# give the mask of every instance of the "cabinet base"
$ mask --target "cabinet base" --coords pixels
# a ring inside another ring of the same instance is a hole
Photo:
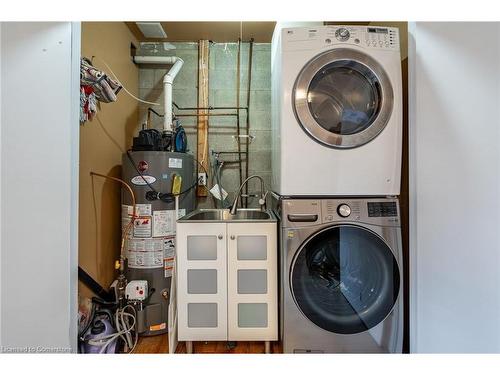
[[[246,341],[223,341],[226,345],[227,350],[225,352],[227,353],[231,353],[237,347],[238,343],[246,343]],[[186,354],[194,354],[194,341],[185,341]],[[272,342],[270,341],[263,341],[264,343],[264,353],[267,354],[271,354],[272,352]],[[220,352],[221,351],[216,351],[219,353],[223,353],[224,351]],[[207,342],[205,342],[205,344],[210,344]],[[237,349],[235,353],[239,352]],[[203,350],[202,348],[202,352],[206,352]],[[258,351],[257,351],[253,353],[258,353]],[[215,345],[214,348],[215,350]]]

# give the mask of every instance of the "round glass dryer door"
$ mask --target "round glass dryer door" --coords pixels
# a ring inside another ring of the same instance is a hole
[[[400,285],[400,275],[397,261],[387,244],[376,234],[366,229],[351,225],[340,225],[325,229],[309,239],[298,252],[291,266],[290,279],[291,290],[296,304],[305,316],[316,325],[328,331],[341,334],[353,334],[369,330],[383,321],[393,309],[398,297]]]
[[[297,119],[307,134],[320,143],[333,148],[352,148],[360,146],[374,139],[386,126],[393,109],[393,90],[389,78],[379,63],[368,55],[358,51],[347,49],[337,49],[320,54],[312,60],[303,68],[296,81],[293,93],[293,105]]]

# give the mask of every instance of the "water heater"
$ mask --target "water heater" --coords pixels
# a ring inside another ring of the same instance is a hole
[[[146,297],[135,305],[137,316],[137,328],[140,335],[153,335],[167,332],[168,322],[168,310],[173,263],[175,252],[175,224],[177,219],[174,198],[171,194],[174,178],[181,177],[178,217],[180,217],[194,210],[195,204],[196,171],[194,158],[189,153],[132,149],[123,155],[123,179],[132,187],[136,200],[136,216],[133,227],[129,232],[126,240],[125,253],[127,259],[126,276],[128,282],[136,280],[147,281]],[[125,189],[122,193],[122,230],[130,222],[132,213],[132,199]]]

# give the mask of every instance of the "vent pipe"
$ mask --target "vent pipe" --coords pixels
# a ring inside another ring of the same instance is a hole
[[[174,131],[172,108],[172,88],[173,82],[185,62],[180,58],[176,56],[134,56],[134,62],[138,64],[163,64],[172,65],[170,69],[163,78],[164,100],[164,115],[163,130],[167,131],[169,130]]]

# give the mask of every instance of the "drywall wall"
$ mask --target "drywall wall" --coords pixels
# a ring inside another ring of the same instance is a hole
[[[266,187],[270,189],[271,132],[270,115],[270,43],[254,43],[253,50],[250,95],[249,123],[250,133],[255,138],[249,146],[249,175],[257,174],[263,177]],[[209,105],[216,107],[235,107],[237,103],[237,77],[238,43],[211,43],[209,50]],[[178,56],[186,62],[173,84],[173,101],[181,107],[197,107],[198,66],[198,43],[193,42],[179,43],[172,42],[176,49],[165,53]],[[209,118],[209,150],[228,152],[238,150],[234,136],[237,132],[237,122],[235,117],[214,117]],[[142,65],[139,73],[140,97],[145,100],[163,103],[162,78],[166,71],[166,67],[162,68]],[[230,161],[223,166],[221,178],[223,187],[229,194],[227,199],[230,203],[239,186],[239,175],[238,164],[229,162],[237,159],[237,155],[224,155],[221,160]],[[249,43],[241,43],[240,86],[240,107],[247,107],[247,95],[249,56]],[[181,122],[185,128],[188,136],[189,149],[196,155],[197,136],[196,129],[197,120],[193,117],[182,117]],[[198,207],[203,208],[213,207],[215,203],[211,196],[207,198],[198,198]],[[139,124],[146,122],[148,105],[140,104]],[[246,110],[241,110],[240,122],[241,134],[245,134],[246,124]],[[258,180],[249,181],[249,193],[258,192],[260,188]],[[152,125],[156,128],[161,129],[162,119],[152,115]],[[141,53],[157,55],[166,54],[161,51],[142,50]],[[249,199],[249,206],[258,206],[257,199]],[[237,113],[233,110],[219,110],[212,113]],[[194,111],[175,110],[176,113],[194,113]],[[163,107],[155,108],[158,112],[163,113]],[[243,139],[241,151],[245,151],[245,143]],[[242,165],[243,175],[245,171],[245,161]]]
[[[122,90],[118,95],[117,103],[102,103],[96,118],[80,127],[80,168],[79,265],[105,287],[109,286],[115,276],[114,263],[119,254],[120,242],[120,186],[114,182],[106,181],[97,177],[91,177],[89,173],[93,171],[121,178],[121,162],[122,154],[130,145],[137,126],[137,102]],[[130,45],[137,42],[124,22],[83,22],[82,27],[82,56],[90,58],[96,56],[93,61],[98,68],[106,70],[103,60],[109,65],[125,87],[134,94],[138,95],[138,71],[130,56]],[[89,296],[90,292],[80,283],[81,295]]]
[[[410,105],[410,221],[411,287],[411,352],[500,352],[500,236],[499,231],[500,187],[499,112],[500,82],[500,23],[458,23],[418,23],[410,25],[409,71]]]
[[[61,352],[76,351],[77,336],[76,331],[77,305],[76,300],[77,278],[76,247],[78,143],[80,26],[69,22],[49,23],[25,23],[9,22],[0,24],[1,34],[0,44],[1,120],[1,169],[1,240],[0,244],[1,306],[0,316],[1,336],[1,352]]]

